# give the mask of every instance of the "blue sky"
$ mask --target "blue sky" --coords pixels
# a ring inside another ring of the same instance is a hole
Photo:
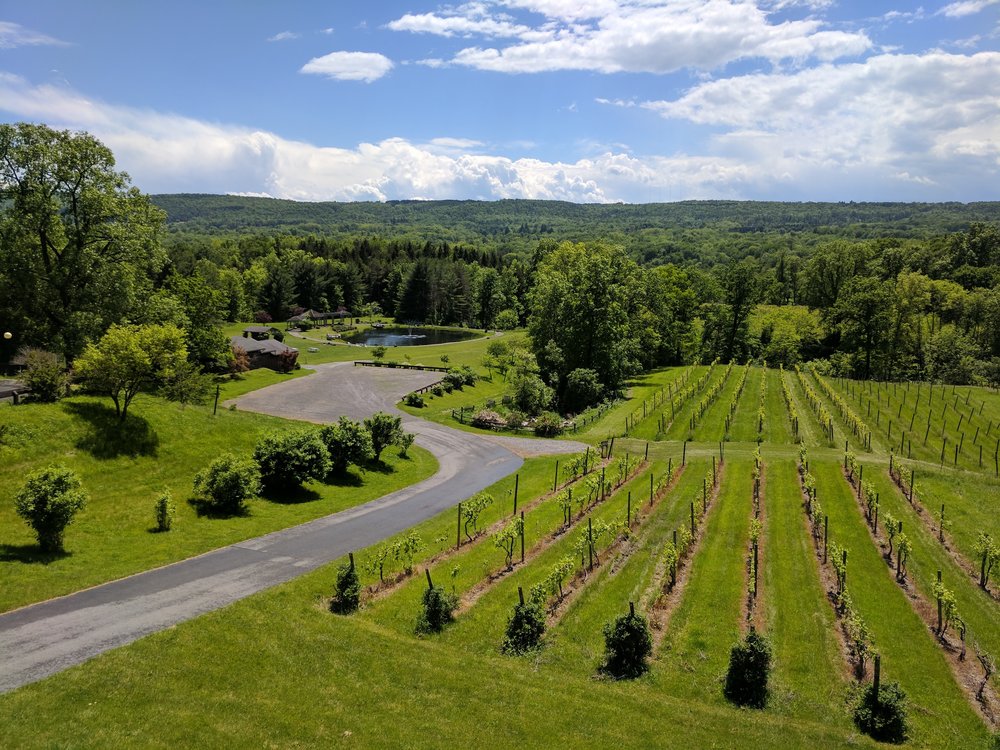
[[[873,0],[488,0],[451,4],[428,2],[125,2],[33,0],[0,3],[0,118],[91,131],[114,150],[120,167],[146,192],[239,193],[308,200],[552,198],[565,200],[646,202],[704,198],[788,200],[997,200],[1000,171],[1000,0],[940,0],[921,5]]]

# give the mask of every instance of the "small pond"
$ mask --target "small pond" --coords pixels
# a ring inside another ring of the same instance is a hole
[[[468,340],[480,337],[480,333],[468,330],[463,330],[410,327],[387,327],[377,329],[370,329],[351,335],[345,335],[344,339],[351,343],[372,346],[409,346],[439,344]]]

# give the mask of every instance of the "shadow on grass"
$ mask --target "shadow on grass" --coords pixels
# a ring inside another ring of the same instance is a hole
[[[391,465],[380,459],[376,461],[372,461],[365,464],[364,470],[380,474],[386,475],[394,473],[395,469]]]
[[[329,486],[340,487],[361,487],[364,483],[363,477],[354,471],[346,471],[342,472],[332,472],[325,478],[324,483]]]
[[[315,501],[321,498],[320,494],[314,490],[300,486],[293,487],[271,488],[265,488],[261,496],[264,499],[277,504],[290,505]]]
[[[237,512],[221,509],[209,502],[199,497],[189,497],[187,502],[195,511],[198,518],[221,519],[226,519],[242,517],[248,517],[250,513],[249,507],[245,506]]]
[[[159,438],[156,432],[144,418],[129,414],[124,422],[120,421],[111,407],[93,402],[65,402],[62,407],[70,414],[86,423],[87,430],[76,442],[76,447],[98,459],[111,459],[123,456],[135,457],[142,456],[156,456],[159,444]]]
[[[48,564],[71,556],[73,553],[64,550],[55,552],[43,551],[39,545],[33,544],[14,545],[10,544],[0,544],[0,562],[18,562],[28,564]]]

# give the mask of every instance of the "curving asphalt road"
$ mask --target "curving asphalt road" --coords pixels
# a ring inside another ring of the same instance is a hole
[[[107,651],[296,577],[357,549],[373,544],[434,515],[517,470],[523,463],[521,456],[580,451],[584,445],[565,441],[541,441],[466,433],[403,414],[406,429],[417,434],[417,444],[433,452],[441,467],[433,477],[355,508],[90,589],[0,615],[0,692],[5,692],[43,678]],[[330,422],[344,414],[356,420],[381,410],[402,414],[393,406],[403,394],[439,379],[437,373],[381,368],[353,367],[350,362],[316,366],[314,374],[256,391],[237,399],[237,408],[316,422]]]

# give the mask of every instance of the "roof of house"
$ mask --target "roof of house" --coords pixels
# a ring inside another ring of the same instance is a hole
[[[336,317],[341,318],[346,317],[350,317],[351,313],[342,306],[335,312],[322,312],[310,309],[289,318],[287,322],[300,322],[307,319],[314,320],[323,320]]]
[[[244,328],[243,331],[249,333],[269,333],[272,331],[272,327],[268,326],[260,325],[252,325]]]
[[[235,336],[231,338],[231,343],[233,347],[241,348],[249,354],[260,353],[266,353],[275,355],[279,355],[286,351],[292,350],[292,348],[274,339],[256,340],[239,336]]]

